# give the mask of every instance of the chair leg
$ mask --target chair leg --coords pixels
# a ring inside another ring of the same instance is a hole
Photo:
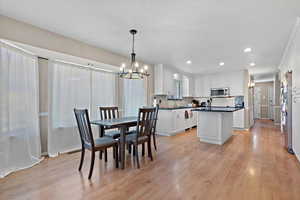
[[[113,148],[113,159],[115,159],[115,148]]]
[[[131,154],[132,150],[131,144],[128,144],[128,153]]]
[[[99,137],[103,137],[104,135],[104,131],[103,127],[99,126]],[[102,160],[102,155],[103,151],[101,151],[103,150],[99,151],[99,159]]]
[[[115,156],[116,152],[115,154],[116,149],[114,145],[113,147],[113,159],[115,159]]]
[[[79,168],[78,170],[81,171],[84,159],[85,153],[85,148],[82,148],[81,152],[81,156]]]
[[[152,162],[153,160],[153,159],[151,147],[151,140],[150,137],[147,143],[148,149],[148,155],[150,158]]]
[[[137,155],[136,154],[136,150],[134,144],[133,146],[133,156]]]
[[[108,161],[107,156],[107,150],[106,148],[104,152],[105,156],[104,154],[105,158],[105,162],[107,162]]]
[[[154,132],[153,134],[153,142],[155,150],[156,151],[157,151],[156,138],[156,136]]]
[[[91,162],[89,174],[88,179],[91,179],[93,171],[95,156],[95,151],[92,150],[91,153]]]
[[[102,155],[103,151],[101,149],[99,152],[99,159],[102,160]]]
[[[145,152],[145,143],[143,143],[142,146],[142,155],[144,158]]]
[[[117,145],[113,148],[115,148],[115,160],[116,168],[120,167],[119,166],[118,153],[118,145]]]
[[[137,168],[140,168],[139,160],[138,153],[138,144],[136,144],[134,145],[135,151],[135,155],[137,166]]]

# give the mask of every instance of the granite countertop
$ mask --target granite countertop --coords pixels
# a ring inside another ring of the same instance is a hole
[[[196,108],[191,111],[209,112],[234,112],[245,108],[243,107],[202,107],[200,108]]]
[[[178,107],[162,107],[161,109],[161,107],[158,109],[163,110],[170,110],[185,109],[193,109],[191,108],[197,109],[202,107],[198,107],[186,106],[180,106]]]

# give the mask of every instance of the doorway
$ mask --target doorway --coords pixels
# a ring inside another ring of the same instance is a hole
[[[254,115],[255,119],[269,119],[273,120],[274,119],[273,114],[273,101],[274,95],[273,90],[274,92],[274,86],[273,81],[271,82],[256,83],[254,89]]]

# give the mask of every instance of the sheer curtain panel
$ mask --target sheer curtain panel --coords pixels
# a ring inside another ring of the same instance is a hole
[[[49,110],[49,118],[48,141],[48,152],[49,156],[56,156],[60,153],[68,152],[80,148],[80,139],[78,132],[73,110],[75,108],[90,108],[90,98],[91,94],[90,79],[90,70],[81,68],[72,65],[63,63],[49,61],[49,82],[50,80],[49,89],[50,93],[49,98],[50,109]]]
[[[112,73],[108,73],[103,71],[92,71],[92,96],[91,101],[92,99],[91,106],[91,119],[100,119],[99,107],[102,106],[112,106],[116,105],[116,75]]]
[[[3,177],[12,172],[22,169],[30,167],[41,161],[41,150],[39,129],[38,106],[38,75],[37,58],[1,43],[0,44],[0,177]]]
[[[138,109],[146,105],[146,99],[145,84],[144,80],[143,80],[124,79],[123,82],[123,100],[124,116],[138,116]]]
[[[50,156],[56,156],[60,153],[69,152],[80,148],[81,146],[80,139],[73,110],[75,108],[88,108],[92,119],[100,119],[98,106],[108,106],[115,105],[115,74],[80,67],[76,65],[67,64],[59,62],[50,62],[49,89],[50,93],[49,98],[50,103],[48,141],[48,152]],[[93,127],[95,130],[95,138],[98,131],[97,127]]]

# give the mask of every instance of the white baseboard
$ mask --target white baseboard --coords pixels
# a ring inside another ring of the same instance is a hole
[[[41,156],[48,156],[48,153],[47,152],[43,152],[42,151]]]
[[[233,127],[233,130],[250,130],[246,128],[237,127]]]

